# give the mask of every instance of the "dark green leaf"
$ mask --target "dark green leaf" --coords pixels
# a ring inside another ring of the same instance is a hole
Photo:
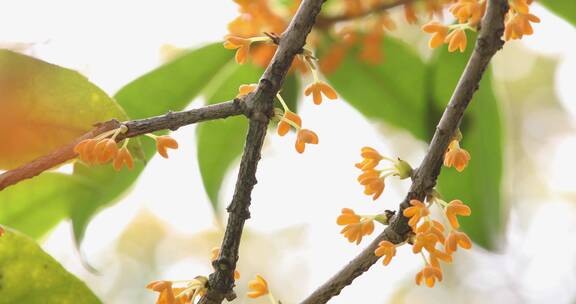
[[[574,26],[576,26],[576,1],[572,0],[539,0],[539,4],[540,3],[554,13],[563,18]]]
[[[235,117],[222,120],[205,122],[197,127],[197,145],[199,168],[206,191],[214,209],[218,209],[218,194],[224,177],[231,165],[238,157],[242,153],[247,127],[247,120],[243,117]],[[230,66],[218,76],[218,82],[212,86],[210,92],[207,92],[207,101],[209,104],[234,98],[240,85],[244,84],[257,83],[262,71],[262,70],[251,65],[238,65],[234,64]],[[287,98],[294,100],[289,94],[286,94]]]
[[[37,304],[84,304],[101,303],[91,290],[81,281],[64,269],[60,264],[47,254],[30,238],[11,229],[6,229],[6,233],[0,237],[0,304],[16,303]]]
[[[425,121],[417,118],[424,117],[426,112],[425,83],[424,79],[426,67],[419,56],[407,45],[392,38],[386,38],[383,44],[386,59],[382,64],[375,66],[361,60],[356,52],[349,52],[338,69],[332,74],[326,77],[340,95],[344,99],[367,117],[386,122],[390,124],[407,130],[420,139],[427,139],[427,126]]]
[[[460,199],[472,208],[472,216],[462,219],[463,228],[475,242],[486,248],[493,248],[502,226],[501,186],[502,172],[502,139],[503,134],[499,106],[492,88],[490,70],[488,70],[481,81],[480,88],[476,93],[465,115],[461,129],[463,136],[461,146],[470,152],[471,158],[469,165],[462,173],[458,173],[454,168],[443,168],[438,182],[441,192],[447,200]],[[439,52],[431,64],[432,95],[438,109],[443,109],[447,104],[470,55],[471,48],[469,44],[467,53],[449,53],[444,49]],[[428,127],[434,129],[436,122]]]

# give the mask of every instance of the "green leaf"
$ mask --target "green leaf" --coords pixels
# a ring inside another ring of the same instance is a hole
[[[206,86],[213,78],[233,57],[233,53],[223,48],[219,42],[189,52],[133,81],[120,90],[115,96],[116,100],[122,105],[131,118],[141,118],[164,114],[170,110],[177,111],[184,109]],[[89,168],[79,163],[74,168],[75,175],[84,177],[96,189],[93,196],[79,204],[71,205],[70,215],[73,225],[74,234],[78,244],[80,244],[89,221],[98,210],[117,201],[135,182],[145,167],[145,163],[137,162],[133,171],[124,170],[116,173],[110,166],[98,166]],[[144,139],[142,143],[144,158],[147,162],[155,153],[155,144],[150,140]]]
[[[52,228],[62,220],[68,217],[68,212],[70,205],[74,201],[80,203],[89,198],[92,194],[92,190],[76,177],[59,173],[47,172],[37,177],[23,181],[0,192],[0,200],[1,204],[0,217],[0,223],[14,228],[34,238],[39,238]]]
[[[539,3],[547,8],[554,13],[563,18],[574,26],[576,26],[576,1],[572,0],[539,0]]]
[[[470,152],[471,158],[469,165],[463,172],[459,173],[453,168],[443,168],[438,183],[441,193],[447,200],[460,199],[472,208],[472,215],[462,219],[463,229],[478,244],[489,249],[493,249],[502,226],[501,185],[502,178],[503,134],[499,105],[492,88],[491,71],[487,70],[473,99],[465,114],[461,129],[463,136],[462,147]],[[472,47],[468,46],[468,51],[463,54],[457,53],[450,54],[444,49],[438,52],[431,64],[431,91],[437,109],[443,109],[447,104],[470,55]],[[437,121],[428,128],[435,129]]]
[[[427,139],[427,126],[425,121],[417,118],[425,116],[426,110],[425,85],[425,65],[419,56],[407,45],[393,38],[387,37],[382,44],[386,59],[382,64],[375,66],[361,60],[356,52],[348,52],[340,67],[332,74],[326,77],[340,95],[346,101],[367,117],[388,123],[409,131],[418,138]]]
[[[60,264],[47,254],[30,238],[11,229],[6,229],[6,233],[0,237],[0,303],[52,304],[65,304],[69,303],[82,304],[101,303],[91,290],[81,281],[64,269]]]
[[[247,119],[244,117],[233,117],[222,120],[205,122],[197,127],[197,154],[200,171],[206,192],[215,210],[219,207],[218,195],[224,176],[233,163],[242,153],[247,127]],[[245,84],[256,83],[262,73],[261,69],[251,65],[237,65],[234,63],[218,76],[218,82],[213,85],[211,91],[207,93],[206,99],[209,104],[234,98],[240,85]],[[294,100],[289,94],[286,94],[287,98]]]
[[[210,81],[216,72],[233,57],[234,53],[224,48],[221,43],[214,43],[201,48],[190,51],[170,62],[144,75],[122,88],[114,97],[119,101],[132,119],[144,118],[165,113],[170,110],[181,110],[191,102]]]
[[[114,118],[123,120],[127,117],[118,104],[97,87],[76,71],[64,68],[24,55],[7,50],[0,50],[0,129],[0,169],[11,169],[48,153],[61,146],[67,144],[75,138],[92,129],[94,123],[101,122]]]

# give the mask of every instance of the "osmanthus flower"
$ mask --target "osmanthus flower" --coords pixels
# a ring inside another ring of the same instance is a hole
[[[148,284],[146,288],[160,293],[155,304],[193,304],[197,298],[202,296],[206,293],[208,280],[206,277],[199,276],[192,280],[182,281],[155,281]],[[181,287],[173,287],[174,283]]]
[[[274,297],[272,293],[269,288],[267,281],[260,275],[256,273],[255,279],[248,282],[248,287],[249,291],[246,295],[250,298],[258,298],[267,295],[268,299],[271,304],[277,304],[279,303]]]
[[[442,200],[437,192],[434,192],[430,197],[430,201],[432,202],[441,208],[446,218],[450,224],[450,232],[443,242],[446,253],[450,255],[452,252],[456,251],[457,247],[459,246],[465,249],[469,249],[472,247],[472,243],[469,237],[463,232],[457,230],[460,226],[457,216],[467,216],[471,215],[471,209],[460,200],[453,200],[449,203]]]
[[[272,40],[268,37],[259,37],[245,38],[234,36],[228,35],[230,36],[225,37],[224,47],[227,49],[236,49],[235,59],[237,63],[241,64],[245,63],[250,53],[250,48],[253,42],[267,42]]]
[[[529,2],[525,0],[510,0],[509,3],[511,8],[519,13],[524,14],[530,13],[529,12],[529,5],[532,1]]]
[[[129,139],[125,139],[123,146],[119,149],[117,145],[116,138],[119,134],[127,131],[127,127],[123,125],[116,129],[105,132],[93,138],[84,140],[80,142],[74,147],[73,151],[78,154],[80,159],[85,163],[89,165],[100,164],[104,164],[112,161],[113,167],[116,171],[120,170],[123,164],[126,164],[129,169],[133,169],[133,159],[127,147]]]
[[[0,237],[2,237],[4,235],[5,231],[1,225],[0,227]]]
[[[457,216],[471,216],[471,209],[460,200],[452,200],[445,208],[445,212],[446,216],[449,221],[452,228],[455,229],[459,229],[460,225],[458,221]]]
[[[458,172],[462,172],[468,164],[471,158],[469,152],[459,146],[459,141],[455,139],[451,141],[445,154],[444,159],[444,166],[449,167],[453,166]]]
[[[439,239],[437,235],[433,233],[429,232],[425,233],[417,233],[414,238],[413,243],[413,253],[419,253],[421,252],[423,248],[430,253],[434,251],[437,243],[439,242]]]
[[[361,185],[365,187],[364,194],[369,195],[373,195],[373,200],[375,200],[383,193],[385,186],[385,177],[380,175],[382,171],[371,169],[365,171],[358,177],[358,181]]]
[[[444,4],[451,2],[453,0],[426,0],[425,2],[425,6],[426,10],[428,13],[429,18],[431,18],[434,16],[438,17],[439,19],[443,19],[443,14]]]
[[[449,30],[447,26],[436,21],[432,21],[422,26],[422,30],[427,33],[433,34],[429,41],[429,48],[437,48],[443,44],[448,34]]]
[[[430,212],[428,208],[424,203],[419,200],[413,198],[410,202],[411,207],[406,208],[403,212],[403,216],[410,218],[408,223],[415,231],[417,225],[421,218],[428,216]]]
[[[418,22],[418,18],[416,14],[416,12],[412,3],[408,2],[409,3],[404,4],[404,15],[405,19],[408,24],[415,24]]]
[[[419,225],[415,231],[416,234],[425,234],[430,233],[436,235],[440,243],[444,243],[445,239],[444,234],[445,228],[443,224],[435,220],[425,220],[420,226]]]
[[[167,148],[168,149],[177,149],[179,145],[177,141],[171,137],[166,135],[161,136],[157,136],[152,134],[145,134],[150,137],[156,141],[156,147],[158,152],[162,157],[167,158],[168,158]]]
[[[435,267],[441,269],[440,266],[440,262],[438,261],[442,261],[446,263],[452,263],[453,260],[451,255],[449,253],[436,249],[433,250],[433,251],[429,253],[430,264]]]
[[[289,109],[285,102],[279,94],[276,95],[284,109],[284,113],[279,109],[275,109],[275,117],[280,120],[277,131],[280,136],[284,136],[292,127],[297,131],[295,144],[295,148],[298,153],[304,153],[306,144],[318,144],[319,140],[317,134],[311,130],[302,128],[302,121],[300,117]]]
[[[220,247],[215,247],[211,249],[211,255],[210,259],[212,262],[216,260],[218,257],[220,253]],[[235,270],[234,273],[234,280],[236,280],[240,279],[240,272],[237,270]]]
[[[374,169],[384,157],[378,151],[373,148],[369,147],[364,147],[362,148],[361,149],[361,157],[363,158],[362,162],[355,164],[356,167],[364,171]]]
[[[332,73],[337,70],[340,66],[344,59],[349,49],[355,45],[358,40],[358,34],[356,28],[351,26],[345,26],[336,31],[336,42],[329,47],[326,52],[322,57],[322,60],[319,61],[319,68],[321,72],[327,75]]]
[[[279,121],[277,131],[278,135],[283,136],[287,134],[290,130],[292,126],[288,121],[292,122],[294,124],[299,127],[301,127],[302,123],[300,116],[295,113],[288,110],[289,111],[285,111],[280,122]]]
[[[307,129],[301,129],[303,128],[299,129],[297,133],[297,137],[295,145],[297,152],[302,153],[305,151],[305,145],[308,144],[318,144],[318,137],[315,132],[312,131]]]
[[[460,247],[464,249],[469,249],[472,247],[472,243],[469,237],[463,232],[456,230],[452,229],[448,235],[448,237],[446,238],[444,246],[447,253],[450,254],[456,251],[458,247]]]
[[[248,95],[250,93],[254,92],[257,88],[258,84],[243,84],[239,86],[238,93],[236,97],[237,98]]]
[[[122,166],[125,164],[129,170],[133,169],[134,164],[133,162],[133,158],[129,150],[125,145],[124,147],[120,148],[116,156],[113,161],[113,166],[114,170],[118,171],[121,170]]]
[[[327,51],[322,58],[319,64],[320,71],[325,74],[331,74],[336,71],[336,70],[341,64],[347,54],[348,48],[345,44],[333,44]]]
[[[464,52],[466,48],[467,44],[467,38],[465,30],[465,28],[457,28],[453,30],[446,36],[445,41],[448,45],[448,51],[451,52],[458,50],[461,52]]]
[[[540,19],[536,16],[530,13],[521,13],[512,11],[508,13],[505,23],[505,29],[504,36],[505,40],[509,40],[520,39],[525,35],[533,35],[533,29],[530,23],[540,23]]]
[[[356,244],[359,244],[364,236],[369,235],[374,231],[374,220],[377,216],[362,216],[357,214],[351,209],[347,208],[343,208],[341,212],[337,219],[337,224],[345,227],[339,232],[347,238],[349,242],[356,242]]]
[[[410,177],[412,173],[412,168],[408,163],[400,159],[393,159],[383,156],[373,148],[369,147],[363,147],[361,150],[361,157],[364,159],[359,163],[355,164],[356,167],[362,170],[362,172],[358,178],[358,182],[365,187],[364,192],[367,195],[371,195],[374,201],[383,193],[385,186],[385,179],[390,176],[399,176],[401,180]],[[392,163],[392,166],[379,170],[374,168],[382,161],[380,160],[386,160]]]
[[[99,154],[98,161],[101,163],[105,163],[113,159],[117,156],[119,150],[116,141],[112,139],[107,139],[100,141],[95,147],[95,151],[96,149],[98,156]]]
[[[475,25],[479,23],[485,12],[486,6],[486,0],[458,0],[448,9],[460,23],[465,23],[467,22],[471,25]]]
[[[380,24],[376,24],[369,32],[365,34],[362,40],[362,48],[359,57],[364,61],[375,65],[381,63],[383,59],[383,56],[381,48],[383,37],[384,39],[384,32]]]
[[[377,249],[375,249],[374,254],[379,257],[380,257],[384,256],[383,263],[384,266],[388,265],[392,259],[396,254],[396,245],[390,242],[385,240],[386,241],[381,241],[378,245]]]
[[[416,278],[416,284],[419,285],[424,281],[426,285],[426,286],[431,287],[429,288],[434,287],[436,281],[442,281],[443,277],[441,269],[433,266],[429,264],[427,264],[424,268],[424,269],[417,273]]]

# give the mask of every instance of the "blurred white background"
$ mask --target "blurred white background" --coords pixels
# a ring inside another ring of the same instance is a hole
[[[576,163],[576,136],[574,132],[576,109],[576,29],[535,4],[533,10],[543,21],[535,26],[535,35],[507,44],[495,61],[495,80],[503,83],[498,92],[508,125],[504,199],[510,206],[508,220],[499,250],[495,253],[476,248],[459,254],[440,288],[430,289],[415,286],[412,279],[423,261],[404,247],[390,266],[384,267],[379,263],[330,303],[571,303],[576,301]],[[396,209],[410,183],[390,180],[383,198],[374,204],[355,181],[357,172],[353,164],[359,160],[359,148],[370,145],[391,156],[399,155],[414,165],[419,163],[426,150],[426,144],[396,130],[369,122],[343,101],[326,102],[319,107],[306,98],[301,104],[301,115],[320,138],[320,145],[309,147],[302,156],[294,151],[292,138],[280,138],[272,133],[267,139],[252,200],[251,218],[247,223],[240,255],[239,303],[257,303],[243,296],[248,281],[258,272],[268,279],[271,289],[283,303],[297,303],[355,256],[364,247],[350,244],[340,235],[335,220],[342,207],[350,207],[361,213],[375,212],[384,208]],[[172,133],[181,145],[167,160],[154,157],[133,189],[121,202],[99,214],[89,226],[82,250],[88,261],[101,272],[97,276],[84,269],[74,248],[69,222],[62,223],[43,241],[43,247],[69,270],[84,280],[107,303],[153,303],[155,294],[144,289],[145,283],[157,279],[181,280],[210,274],[209,250],[220,243],[221,229],[215,221],[197,169],[194,125]],[[62,1],[0,0],[0,47],[15,48],[52,63],[78,70],[111,95],[125,84],[162,63],[167,49],[193,47],[220,40],[227,33],[226,26],[238,13],[233,1],[111,1]],[[562,107],[547,104],[550,92],[535,91],[525,94],[527,100],[508,100],[507,85],[541,71],[532,68],[541,57],[557,67],[545,80],[552,84]],[[220,196],[225,204],[232,196],[236,172],[235,168],[227,176]],[[200,98],[190,106],[197,107],[204,103]]]

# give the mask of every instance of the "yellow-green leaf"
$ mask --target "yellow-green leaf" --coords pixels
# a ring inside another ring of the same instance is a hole
[[[101,122],[114,118],[125,120],[126,116],[118,104],[104,92],[76,71],[64,68],[24,55],[7,50],[0,50],[0,169],[10,169],[50,152],[93,128],[94,123]]]
[[[68,272],[55,260],[43,251],[34,240],[14,230],[4,227],[5,231],[4,235],[0,236],[0,304],[24,303],[29,304],[84,304],[101,303],[91,290],[80,280]]]

